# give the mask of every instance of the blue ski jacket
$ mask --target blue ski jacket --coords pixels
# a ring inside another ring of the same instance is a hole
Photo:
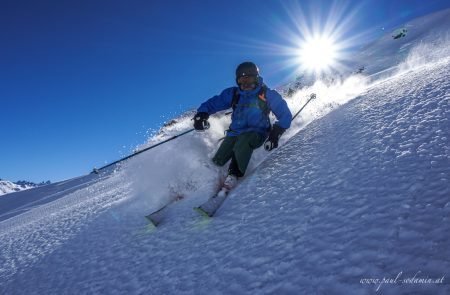
[[[223,90],[221,94],[212,97],[202,104],[197,110],[197,112],[205,112],[211,115],[217,112],[231,108],[234,91],[238,91],[240,96],[238,104],[236,105],[232,115],[232,121],[226,136],[236,136],[243,133],[250,132],[257,132],[266,137],[270,129],[270,120],[266,108],[272,112],[277,119],[276,124],[285,129],[289,129],[292,119],[292,115],[288,107],[286,102],[277,91],[267,88],[266,87],[265,102],[258,95],[263,84],[261,76],[256,89],[249,91],[243,91],[237,87],[231,87]]]

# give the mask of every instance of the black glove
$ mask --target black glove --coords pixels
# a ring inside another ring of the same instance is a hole
[[[279,139],[281,136],[285,131],[286,130],[280,127],[280,126],[275,124],[272,128],[266,141],[265,142],[264,147],[267,151],[271,151],[273,149],[278,147],[278,143]]]
[[[194,119],[194,126],[195,130],[199,131],[203,131],[209,128],[209,122],[207,121],[209,117],[209,114],[205,112],[199,112],[194,116],[193,121]]]

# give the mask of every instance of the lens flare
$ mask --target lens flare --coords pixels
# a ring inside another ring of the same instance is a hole
[[[300,47],[298,55],[299,59],[298,61],[301,67],[307,70],[312,71],[319,73],[323,71],[328,71],[336,65],[336,59],[338,55],[338,49],[334,42],[332,38],[324,36],[318,36],[305,41]]]
[[[310,6],[303,5],[301,1],[279,1],[283,7],[282,13],[275,14],[269,10],[263,15],[272,16],[258,19],[267,31],[272,38],[262,38],[258,36],[241,36],[234,34],[230,40],[220,40],[221,44],[224,43],[229,46],[235,46],[237,52],[241,55],[245,53],[253,58],[259,55],[266,60],[264,77],[267,78],[266,74],[283,76],[283,81],[291,81],[301,76],[315,76],[319,78],[329,75],[352,73],[357,65],[354,60],[354,52],[369,40],[374,32],[370,31],[353,32],[353,29],[360,19],[359,8],[365,5],[363,0],[358,4],[346,1],[330,0],[326,6],[314,3]]]

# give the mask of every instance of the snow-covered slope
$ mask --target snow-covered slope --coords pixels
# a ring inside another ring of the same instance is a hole
[[[445,50],[431,62],[412,48],[397,72],[368,84],[364,77],[352,77],[343,82],[328,86],[318,83],[297,93],[287,103],[296,111],[310,92],[316,92],[319,97],[284,136],[282,147],[270,153],[258,149],[247,176],[211,220],[203,220],[191,208],[207,199],[223,171],[212,166],[208,160],[227,126],[227,119],[218,116],[211,119],[212,129],[205,133],[190,134],[131,160],[103,179],[91,179],[92,184],[45,204],[0,222],[0,291],[9,294],[369,294],[412,294],[450,294],[447,272],[450,268],[450,155],[450,56]],[[147,227],[143,217],[174,195],[186,197],[171,208],[164,223],[156,230]],[[154,143],[186,129],[192,124],[187,116],[179,119],[145,145]],[[369,279],[397,278],[397,283],[370,283]],[[434,283],[421,283],[407,278],[433,278]]]
[[[104,180],[110,176],[110,174],[114,172],[114,168],[106,169],[99,174],[90,174],[54,183],[50,183],[48,182],[39,184],[37,187],[32,188],[5,195],[0,198],[0,222],[10,218],[24,213],[68,195],[73,192],[91,186],[96,183]]]
[[[397,71],[400,64],[404,67],[409,65],[404,61],[409,58],[409,63],[414,62],[414,58],[420,58],[425,63],[429,63],[439,59],[449,51],[448,45],[450,41],[450,9],[444,10],[411,20],[402,26],[408,30],[407,36],[397,39],[393,39],[390,33],[364,47],[359,54],[355,56],[353,68],[355,69],[364,66],[364,73],[377,76],[373,78],[379,79],[378,75],[385,76],[391,76],[393,71]]]

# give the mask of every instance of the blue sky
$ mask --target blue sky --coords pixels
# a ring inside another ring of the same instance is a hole
[[[157,130],[163,122],[184,111],[195,108],[203,101],[234,83],[234,68],[242,61],[251,60],[257,63],[267,84],[273,88],[291,80],[296,71],[284,49],[295,47],[297,40],[293,35],[302,33],[297,27],[299,22],[322,29],[331,18],[341,28],[339,38],[349,40],[346,51],[355,50],[370,39],[380,35],[409,19],[450,6],[448,1],[383,0],[363,1],[174,1],[98,1],[94,0],[68,1],[16,1],[0,2],[0,127],[0,178],[16,181],[22,179],[38,182],[45,180],[57,181],[89,173],[94,166],[98,167],[126,155],[138,144],[143,143],[148,136],[148,130]]]

